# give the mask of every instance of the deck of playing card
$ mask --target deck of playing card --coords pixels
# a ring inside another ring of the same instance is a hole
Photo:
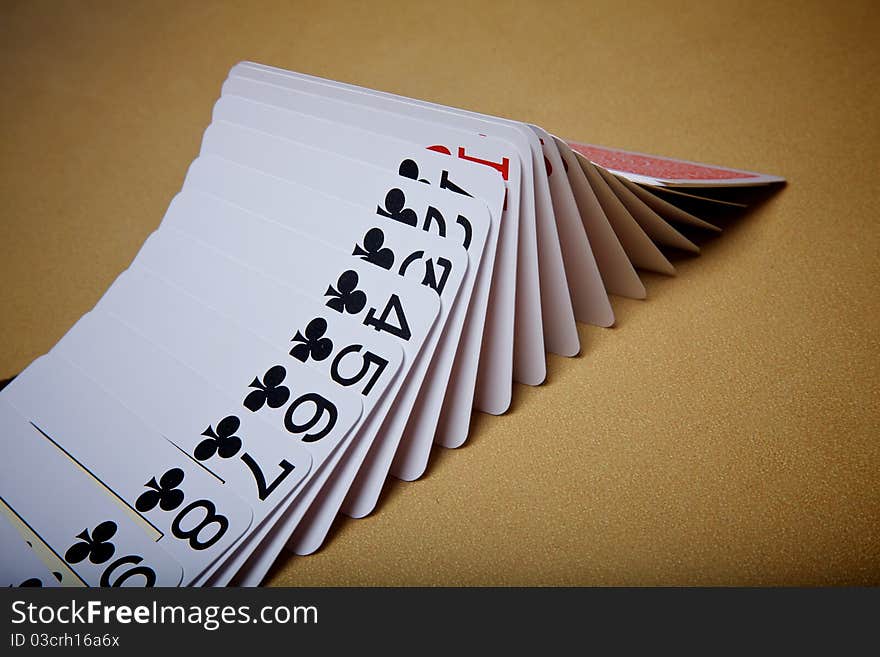
[[[609,294],[643,299],[647,293],[636,269],[674,274],[669,250],[700,251],[690,234],[719,229],[679,206],[678,199],[736,206],[730,190],[782,182],[775,177],[567,142],[537,127],[246,62],[232,68],[181,190],[129,267],[59,342],[0,391],[0,419],[5,457],[0,463],[0,536],[3,585],[129,586],[258,584],[284,548],[304,556],[320,548],[339,512],[358,518],[371,514],[388,477],[416,480],[425,472],[433,444],[457,448],[467,440],[473,410],[501,415],[511,404],[512,382],[538,386],[546,377],[546,352],[572,357],[582,351],[576,321],[606,327],[615,323]]]

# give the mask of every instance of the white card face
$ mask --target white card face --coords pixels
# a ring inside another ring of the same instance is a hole
[[[326,237],[345,244],[345,227],[356,226],[353,237],[346,238],[351,259],[359,266],[366,261],[382,274],[387,273],[376,256],[406,264],[415,254],[451,268],[423,280],[441,281],[443,285],[431,285],[440,294],[442,302],[437,328],[426,342],[414,366],[412,380],[397,403],[394,421],[383,429],[385,440],[381,455],[371,458],[359,481],[369,482],[372,509],[407,423],[406,459],[397,470],[404,478],[417,478],[424,470],[457,351],[445,344],[456,345],[463,323],[462,313],[456,313],[456,296],[467,261],[467,252],[450,241],[425,235],[422,231],[402,229],[396,222],[358,223],[352,210],[340,217],[338,209],[334,214],[341,225],[329,218],[322,222],[297,211],[302,197],[293,187],[281,185],[267,177],[248,176],[246,171],[225,165],[214,158],[209,169],[194,163],[186,186],[207,187],[239,204],[247,204],[276,221],[270,221],[231,205],[196,196],[187,189],[173,202],[162,224],[180,229],[197,238],[209,241],[218,248],[265,272],[290,280],[297,272],[268,271],[264,252],[253,248],[246,257],[241,247],[242,239],[270,243],[267,248],[278,249],[279,240],[303,240],[280,225],[306,227],[307,232],[320,231]],[[367,237],[377,229],[395,235],[392,252],[383,246],[384,242],[356,241],[359,236]],[[245,235],[222,243],[216,242],[217,235],[233,235],[254,222],[260,229],[247,229]],[[278,254],[279,266],[284,267],[284,260],[298,261],[296,256]],[[422,386],[430,366],[433,370],[430,384]],[[457,320],[448,334],[450,316]],[[416,272],[427,277],[429,270],[423,269]],[[320,288],[307,293],[324,293]],[[212,232],[210,240],[204,236]],[[445,343],[440,349],[441,337]]]
[[[418,352],[418,345],[410,341],[403,343],[391,336],[368,329],[352,317],[334,312],[319,301],[230,257],[207,244],[169,226],[152,234],[140,250],[130,270],[144,269],[193,297],[243,330],[253,332],[274,348],[286,350],[291,358],[320,372],[323,378],[342,388],[354,391],[365,404],[374,405],[396,378],[404,359],[404,353],[413,358]]]
[[[141,421],[138,417],[104,392],[96,382],[61,358],[49,353],[27,368],[3,391],[5,398],[42,431],[105,484],[143,520],[144,527],[152,527],[161,546],[184,567],[184,583],[190,583],[232,547],[252,525],[252,509],[198,462]]]
[[[171,226],[182,213],[186,218],[199,213],[211,217],[222,215],[228,208],[222,207],[217,199],[197,193],[193,189],[205,190],[240,206],[246,205],[257,213],[286,226],[291,226],[345,249],[360,259],[390,271],[398,271],[411,260],[409,254],[424,251],[426,256],[436,252],[445,241],[432,236],[426,238],[422,231],[379,216],[359,206],[350,206],[335,198],[315,194],[310,190],[215,156],[202,156],[190,168],[185,189],[173,202],[164,223]],[[430,384],[424,388],[408,423],[405,444],[410,446],[400,458],[402,477],[411,479],[420,476],[426,466],[431,439],[446,443],[445,436],[437,433],[437,425],[446,394],[463,386],[467,388],[459,397],[459,406],[447,409],[447,416],[456,418],[455,429],[464,428],[464,434],[454,433],[448,434],[456,439],[465,437],[471,412],[476,370],[477,354],[463,351],[461,339],[468,313],[475,305],[473,291],[478,263],[471,262],[462,276],[459,268],[453,267],[451,274],[433,274],[430,279],[446,283],[432,287],[440,292],[443,306],[439,322],[444,326],[431,366]],[[486,234],[473,223],[470,257],[478,257],[478,249]],[[472,375],[462,380],[451,378],[458,361],[467,361]],[[451,262],[439,255],[428,259],[423,268],[432,262]],[[458,284],[457,277],[462,278],[457,299],[451,297]],[[416,268],[416,274],[428,276],[428,270]],[[485,295],[480,295],[479,301],[484,303]]]
[[[52,353],[64,358],[100,383],[103,388],[179,448],[200,463],[254,508],[254,528],[259,527],[275,508],[290,501],[310,471],[312,459],[308,450],[293,440],[288,432],[259,414],[249,412],[238,398],[234,398],[110,314],[97,310],[84,316],[53,349]],[[319,375],[301,367],[296,373],[297,389],[314,391],[316,386],[309,384]]]
[[[506,188],[503,178],[494,169],[429,150],[421,142],[427,129],[437,125],[418,121],[415,142],[405,136],[414,134],[403,129],[406,118],[281,87],[243,78],[228,78],[223,87],[223,95],[214,106],[212,120],[238,124],[368,163],[380,168],[396,172],[399,176],[450,192],[483,200],[494,218],[500,221]],[[472,141],[499,153],[509,150],[508,143],[481,137]],[[389,121],[392,117],[394,121],[393,131]],[[450,131],[458,138],[460,131]]]
[[[579,354],[580,345],[566,272],[563,260],[559,234],[547,174],[544,151],[534,131],[523,124],[516,124],[517,128],[523,130],[529,139],[534,162],[533,170],[534,182],[534,202],[536,209],[536,239],[543,335],[547,351],[569,357]]]
[[[478,145],[472,147],[463,141],[466,137],[463,133],[457,140],[447,132],[435,139],[428,130],[422,140],[411,139],[434,150],[496,168],[508,182],[507,212],[519,218],[516,231],[511,230],[515,221],[502,221],[499,249],[499,261],[506,262],[516,259],[516,299],[509,297],[501,308],[496,301],[488,311],[487,325],[493,338],[487,342],[490,349],[494,349],[495,335],[509,335],[515,329],[508,317],[514,317],[516,337],[515,353],[516,365],[514,374],[517,380],[528,383],[544,379],[545,369],[535,223],[533,159],[529,144],[522,131],[476,117],[460,115],[451,110],[389,95],[242,62],[231,70],[230,78],[243,77],[322,95],[326,97],[385,111],[396,116],[418,118],[425,121],[442,124],[444,130],[459,129],[471,138],[483,134],[511,144],[510,151],[500,155],[489,155]],[[501,365],[485,366],[481,364],[478,383],[477,407],[489,413],[503,413],[509,408],[511,391],[507,383],[509,377],[495,376]],[[494,359],[502,355],[485,349],[480,358]],[[514,177],[517,170],[521,171],[521,187],[516,187]],[[393,116],[388,120],[393,124],[395,120]]]
[[[95,475],[96,471],[79,466],[57,441],[58,435],[37,428],[8,401],[10,384],[0,396],[0,435],[4,456],[0,461],[0,499],[4,512],[11,517],[13,525],[20,524],[31,532],[28,538],[58,560],[52,570],[62,573],[65,586],[178,586],[184,577],[184,568],[160,547],[162,531],[144,521],[139,512]],[[15,384],[33,368],[40,369],[44,357],[36,361],[16,379]],[[49,402],[48,398],[36,395],[40,401]]]
[[[0,561],[0,587],[25,587],[54,588],[59,586],[59,581],[52,573],[30,545],[11,523],[11,518],[0,512],[0,551],[3,555]],[[1,504],[0,509],[9,513]],[[0,404],[0,410],[5,405]]]
[[[436,294],[424,294],[420,285],[406,277],[391,277],[392,286],[386,271],[303,233],[286,227],[239,207],[224,203],[216,204],[217,214],[198,212],[177,212],[175,199],[163,220],[163,224],[203,241],[222,252],[288,284],[297,287],[310,297],[321,300],[332,310],[358,319],[363,325],[392,336],[402,343],[410,341],[414,323],[420,327],[420,332],[428,333],[440,310],[440,301]],[[443,257],[453,262],[459,271],[466,267],[466,254],[451,245],[439,243]],[[401,303],[404,294],[409,301],[409,307]]]
[[[560,246],[572,303],[577,320],[581,322],[606,327],[613,325],[614,315],[587,235],[565,169],[566,165],[552,136],[540,127],[532,125],[531,127],[538,136],[543,150],[556,221]]]
[[[301,280],[303,272],[314,272],[320,267],[333,275],[306,276],[302,284],[314,286],[319,280],[336,280],[336,272],[350,266],[359,273],[359,286],[369,299],[389,299],[389,289],[397,290],[393,295],[406,323],[409,339],[390,336],[407,350],[409,362],[420,368],[417,375],[410,373],[404,392],[406,399],[399,394],[393,406],[394,418],[386,423],[381,432],[382,444],[373,450],[374,455],[369,461],[376,473],[376,480],[370,480],[371,490],[376,489],[374,497],[378,497],[403,427],[409,415],[408,410],[417,394],[426,369],[419,364],[430,355],[427,347],[417,348],[429,334],[439,307],[436,293],[426,287],[396,276],[342,251],[336,252],[304,235],[232,206],[219,203],[208,212],[179,212],[175,200],[160,232],[168,231],[174,226],[185,228],[190,235],[203,237],[226,252],[234,251],[240,260],[257,268],[269,268],[269,273],[282,280]],[[162,267],[163,255],[148,258],[149,243],[144,249],[144,261],[139,254],[134,266],[143,263],[157,270]],[[322,283],[320,288],[313,288],[312,294],[318,297],[327,290]],[[396,324],[399,320],[394,309],[386,320]],[[356,317],[363,326],[364,307]],[[254,241],[247,249],[236,248],[250,241]],[[331,306],[327,320],[337,314]],[[443,248],[459,248],[441,241]],[[335,509],[327,522],[327,528],[335,515]],[[307,265],[308,258],[315,262],[315,266]],[[388,337],[390,333],[383,331],[380,335]],[[285,342],[289,344],[290,336],[285,336]],[[200,226],[197,219],[207,222]],[[384,300],[381,307],[390,306]],[[374,317],[369,327],[378,320]],[[204,357],[210,360],[210,351]],[[246,290],[244,294],[257,294]]]
[[[344,251],[334,251],[303,234],[284,227],[278,223],[225,203],[214,203],[209,213],[188,210],[177,212],[176,198],[163,221],[163,226],[177,228],[267,274],[288,282],[302,281],[302,289],[311,296],[324,300],[328,295],[327,280],[337,293],[339,272],[345,273],[345,291],[354,271],[363,297],[356,299],[357,304],[343,307],[333,296],[326,303],[336,311],[354,312],[365,326],[375,328],[390,327],[391,334],[403,344],[413,341],[413,336],[428,336],[414,358],[407,384],[394,404],[394,413],[382,427],[381,440],[373,446],[360,472],[349,499],[358,501],[358,509],[372,510],[383,485],[432,360],[442,329],[441,319],[437,319],[437,327],[431,330],[435,317],[446,317],[449,311],[440,304],[436,294],[425,294],[425,287],[402,277],[389,276],[387,271]],[[435,248],[460,271],[467,256],[461,248],[444,240],[438,240]],[[365,300],[379,300],[378,310],[366,311],[369,305]],[[429,450],[432,435],[423,438]],[[425,240],[416,231],[406,234]],[[453,292],[448,283],[443,293]],[[398,325],[405,326],[405,331],[395,330]],[[337,254],[345,254],[341,263]]]
[[[308,521],[301,524],[301,529],[316,537],[308,544],[317,549],[323,540],[388,413],[392,410],[399,391],[419,353],[419,349],[426,336],[417,336],[402,347],[392,338],[368,329],[348,317],[328,310],[325,306],[230,258],[203,243],[177,231],[164,228],[150,237],[139,252],[135,267],[151,270],[229,317],[250,317],[249,325],[272,345],[285,345],[313,366],[331,365],[325,375],[339,385],[350,386],[357,379],[363,379],[367,384],[356,387],[365,403],[362,421],[350,432],[358,437],[337,465],[329,462],[327,472],[316,474],[320,489],[319,510],[310,505]],[[327,327],[319,336],[308,330],[316,319],[325,323]],[[250,290],[248,294],[229,294],[234,289]],[[398,365],[400,370],[395,378],[390,377]],[[322,359],[318,364],[312,356],[313,352]],[[311,335],[308,345],[302,340]]]
[[[382,387],[387,386],[402,363],[399,349],[386,351],[387,360],[360,348],[364,343],[350,344],[337,325],[319,336],[309,329],[310,320],[302,332],[292,326],[276,347],[177,287],[148,272],[148,268],[138,261],[116,281],[95,310],[112,314],[192,368],[237,398],[240,413],[264,416],[290,441],[295,440],[311,455],[312,468],[303,488],[286,507],[274,509],[265,523],[249,536],[247,549],[238,550],[222,567],[223,571],[234,570],[230,564],[243,562],[257,543],[273,530],[281,518],[302,516],[320,486],[356,438],[362,416],[360,400],[381,397]],[[222,255],[217,253],[218,262],[207,270],[212,274],[223,270]],[[280,297],[279,303],[296,302],[296,295]],[[255,322],[269,317],[261,315],[247,319]],[[157,253],[148,242],[145,253]],[[332,326],[334,313],[325,316]],[[315,368],[303,365],[303,357]]]
[[[162,224],[176,227],[218,214],[235,221],[241,208],[277,224],[324,242],[376,267],[420,283],[438,293],[444,303],[451,306],[455,296],[450,294],[461,287],[466,280],[470,268],[468,251],[452,242],[409,227],[335,198],[214,156],[199,157],[191,166],[184,189],[173,201]],[[486,231],[480,230],[475,238],[484,240]]]
[[[445,339],[440,349],[457,350],[457,354],[472,356],[455,361],[443,408],[444,420],[435,437],[438,444],[459,446],[467,436],[474,396],[480,354],[483,346],[483,334],[496,255],[505,194],[504,180],[495,169],[439,154],[409,141],[387,135],[398,134],[408,125],[415,129],[406,134],[421,140],[428,131],[439,139],[441,126],[244,78],[229,78],[224,84],[224,96],[214,105],[213,120],[238,124],[343,155],[396,172],[401,176],[456,194],[464,191],[487,202],[492,221],[479,268],[471,261],[462,293],[472,298],[469,308],[461,307],[454,311],[447,330],[452,339]],[[464,235],[464,245],[472,256],[481,250],[482,240],[470,227]],[[498,141],[453,130],[449,136],[464,137],[485,149]],[[510,264],[501,275],[498,280],[515,281],[515,262]],[[497,153],[509,152],[509,145],[501,141],[494,147]],[[462,238],[449,227],[441,232],[451,239]],[[386,130],[382,135],[361,128],[377,128]],[[472,221],[460,215],[457,222]],[[358,128],[347,122],[357,122]],[[460,332],[460,340],[453,339]]]
[[[311,457],[313,471],[317,470],[361,416],[362,404],[357,392],[337,387],[288,354],[288,344],[274,346],[231,322],[183,291],[134,266],[120,276],[96,306],[96,310],[111,314],[188,366],[197,371],[236,401],[236,411],[261,416],[279,431],[286,431],[289,440],[307,450]]]
[[[642,299],[646,298],[646,291],[634,268],[613,229],[575,154],[564,141],[553,137],[564,163],[571,189],[575,197],[580,217],[583,223],[598,265],[607,293],[631,298]]]
[[[549,351],[566,355],[578,353],[579,343],[560,251],[550,191],[544,172],[543,152],[537,136],[525,124],[385,93],[243,61],[230,71],[230,77],[249,77],[285,85],[392,111],[400,111],[400,105],[409,106],[409,112],[434,113],[433,120],[489,136],[507,139],[518,147],[522,154],[524,178],[527,184],[531,173],[532,187],[525,183],[523,194],[523,206],[536,218],[537,242],[529,232],[520,236],[520,245],[540,257],[540,278],[537,272],[528,272],[529,279],[536,282],[540,279],[540,299],[544,334]],[[523,367],[527,364],[517,360],[518,372],[527,375]],[[524,327],[518,322],[518,335],[523,335]],[[520,263],[520,270],[531,267],[530,263]],[[546,371],[536,369],[533,374],[543,371],[541,381]],[[522,305],[517,301],[517,313]],[[531,162],[532,172],[527,171]]]

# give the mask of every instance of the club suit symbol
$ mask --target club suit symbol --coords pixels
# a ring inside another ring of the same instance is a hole
[[[384,269],[389,270],[393,267],[394,261],[394,252],[388,247],[383,248],[385,236],[382,230],[378,228],[372,228],[365,235],[363,239],[363,246],[356,245],[352,254],[361,258],[361,259],[376,265]]]
[[[304,363],[311,359],[315,361],[323,361],[332,353],[333,343],[330,339],[324,336],[328,327],[327,322],[320,316],[310,321],[303,332],[298,331],[291,342],[299,342],[289,351],[290,355]]]
[[[418,218],[414,210],[405,207],[406,199],[404,192],[397,188],[393,188],[387,192],[384,201],[384,207],[377,205],[377,214],[381,216],[386,217],[413,227],[418,226]]]
[[[337,281],[336,288],[329,286],[324,296],[332,297],[326,303],[327,306],[340,313],[357,314],[363,309],[366,304],[367,300],[366,294],[362,291],[356,289],[359,281],[358,275],[355,271],[347,270],[340,275]]]
[[[69,563],[74,564],[79,563],[87,559],[94,564],[102,564],[109,560],[115,553],[115,547],[110,541],[117,531],[117,524],[112,521],[105,521],[96,526],[90,533],[87,528],[75,537],[81,539],[70,547],[65,554],[65,560]]]
[[[240,427],[240,419],[235,416],[227,416],[217,424],[216,432],[210,425],[201,435],[207,437],[198,444],[194,451],[194,457],[201,462],[212,458],[215,454],[224,459],[233,457],[241,450],[242,440],[235,434]]]
[[[278,408],[284,405],[290,397],[290,390],[285,386],[281,385],[286,377],[286,369],[280,365],[276,365],[267,370],[261,382],[260,377],[255,377],[249,387],[255,389],[247,395],[243,403],[244,406],[253,412],[259,411],[265,405],[271,408]]]
[[[149,490],[141,494],[135,502],[135,507],[138,511],[145,512],[151,511],[158,505],[162,511],[172,511],[181,505],[184,499],[184,492],[178,488],[184,479],[184,472],[179,468],[172,468],[162,475],[158,482],[154,476],[145,485]]]

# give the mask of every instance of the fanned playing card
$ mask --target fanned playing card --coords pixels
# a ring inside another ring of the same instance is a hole
[[[389,477],[413,481],[424,474],[436,447],[457,448],[468,440],[473,412],[503,414],[510,408],[513,381],[537,386],[545,380],[547,352],[569,357],[591,351],[578,335],[577,323],[614,326],[613,297],[646,298],[641,270],[674,276],[677,253],[699,254],[702,241],[719,233],[718,213],[739,211],[785,181],[775,176],[569,141],[531,124],[412,99],[244,61],[231,69],[182,188],[128,268],[55,346],[13,379],[0,382],[0,423],[5,457],[0,466],[0,542],[5,556],[0,571],[6,586],[126,586],[259,584],[283,551],[306,556],[322,547],[338,514],[361,518],[373,512]]]

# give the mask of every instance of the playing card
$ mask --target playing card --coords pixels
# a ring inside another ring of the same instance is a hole
[[[269,343],[289,346],[294,357],[322,370],[330,381],[345,387],[360,378],[368,383],[358,387],[364,406],[363,420],[350,431],[352,444],[320,473],[316,474],[300,501],[309,504],[308,517],[298,525],[303,535],[315,536],[308,551],[320,546],[372,443],[376,438],[418,353],[421,342],[414,340],[405,343],[406,361],[399,344],[390,337],[365,328],[347,316],[337,314],[277,281],[227,257],[209,246],[176,231],[162,230],[151,236],[142,248],[134,266],[155,271],[201,301],[229,317],[248,317],[250,327]],[[249,294],[229,294],[234,289],[250,290]],[[395,365],[400,367],[399,375],[393,377]]]
[[[409,228],[409,240],[423,240],[417,217],[425,216],[425,228],[429,225],[431,215],[446,224],[444,217],[457,216],[456,224],[444,229],[455,242],[461,239],[463,225],[471,263],[463,274],[461,307],[445,304],[449,319],[442,315],[443,337],[433,367],[432,385],[425,389],[410,421],[407,442],[419,445],[413,457],[400,457],[409,461],[400,468],[401,476],[408,479],[417,478],[424,469],[427,452],[437,430],[437,423],[447,388],[460,392],[446,413],[454,419],[454,425],[445,430],[466,431],[471,410],[474,384],[473,370],[462,380],[449,380],[457,357],[475,358],[475,354],[460,351],[460,340],[479,267],[479,260],[489,232],[491,218],[484,205],[473,199],[452,194],[438,194],[435,189],[359,162],[230,124],[214,125],[205,133],[202,153],[212,153],[301,184],[283,187],[238,168],[234,170],[206,154],[192,165],[184,188],[194,186],[289,225],[308,223],[308,232],[324,231],[320,239],[344,239],[346,234],[338,229],[339,220],[344,226],[355,225],[356,217],[385,220],[379,226],[399,224]],[[303,184],[322,192],[346,195],[371,209],[356,213],[304,189]],[[455,289],[454,285],[445,290],[438,290],[447,302]],[[340,189],[338,180],[357,181]],[[324,220],[323,216],[336,217],[337,223]],[[256,193],[256,185],[261,185],[262,192]],[[286,200],[284,204],[279,203],[282,194]],[[421,249],[414,244],[413,253]]]
[[[107,395],[97,384],[60,357],[49,354],[38,359],[22,372],[0,394],[82,468],[103,484],[129,512],[138,516],[139,525],[184,568],[183,584],[189,584],[233,546],[251,526],[252,509],[200,463],[143,423],[139,418]]]
[[[618,177],[619,181],[631,192],[658,214],[668,221],[681,223],[715,232],[721,232],[720,228],[679,208],[647,190],[623,177]]]
[[[539,281],[540,310],[543,314],[543,330],[549,351],[571,356],[579,351],[579,344],[564,271],[548,182],[543,172],[543,152],[536,134],[524,124],[416,100],[247,62],[234,66],[229,76],[266,76],[280,84],[287,84],[300,88],[310,85],[336,97],[357,95],[358,101],[371,106],[400,111],[402,104],[411,112],[418,110],[424,115],[432,113],[435,121],[469,130],[475,133],[505,139],[518,147],[524,169],[523,205],[527,216],[535,218],[535,232],[529,224],[520,226],[519,268],[530,281]],[[542,381],[546,374],[545,364],[542,357],[532,372]],[[518,368],[526,379],[525,363],[517,359]],[[452,154],[448,144],[439,144],[447,153]],[[459,150],[458,156],[473,159]],[[535,260],[540,261],[540,276],[537,270]],[[518,314],[518,333],[522,323]],[[517,301],[517,312],[522,304]],[[486,164],[498,165],[484,160]]]
[[[499,348],[482,341],[495,263],[505,197],[504,182],[494,169],[443,155],[389,135],[404,135],[412,139],[421,139],[429,128],[436,137],[443,136],[443,126],[367,108],[244,78],[229,78],[224,84],[224,96],[215,104],[213,119],[247,126],[395,171],[401,176],[456,194],[465,193],[487,202],[491,221],[479,267],[472,261],[465,278],[462,295],[473,287],[470,306],[461,305],[454,310],[447,330],[454,337],[458,323],[463,322],[460,341],[444,340],[441,349],[456,349],[461,357],[456,360],[444,400],[442,419],[434,440],[446,446],[459,446],[467,436],[481,351]],[[460,239],[471,254],[479,254],[479,241],[473,238],[469,219],[460,214],[456,222],[468,221],[468,228],[461,236],[435,222],[440,234],[451,239]],[[515,262],[499,263],[496,285],[515,280]],[[505,333],[508,352],[512,353],[513,333]],[[381,134],[354,126],[386,131]],[[477,136],[484,144],[496,141]],[[457,137],[461,131],[448,131]],[[366,200],[375,207],[374,198]],[[511,312],[509,326],[514,322]]]
[[[397,172],[399,176],[453,193],[480,199],[486,204],[493,218],[500,220],[503,209],[506,186],[496,170],[466,160],[453,158],[426,148],[418,142],[428,128],[442,133],[442,126],[387,113],[245,78],[228,78],[223,86],[223,94],[213,107],[212,120],[238,124],[368,163],[377,167]],[[505,142],[481,137],[478,142],[500,151],[506,147]],[[450,134],[458,136],[460,131],[450,130]],[[389,125],[389,119],[394,119],[394,125]]]
[[[205,189],[237,204],[247,204],[262,215],[336,244],[358,258],[385,269],[399,269],[393,262],[407,263],[407,253],[425,252],[426,256],[436,250],[441,241],[418,230],[380,217],[364,209],[351,206],[309,190],[211,156],[204,156],[193,164],[188,175],[186,189],[174,202],[166,223],[179,215],[189,222],[198,210],[180,210],[183,204],[194,198],[191,188]],[[446,437],[436,431],[445,392],[470,384],[469,393],[459,396],[466,400],[473,398],[473,377],[464,381],[450,380],[455,362],[462,359],[476,360],[476,354],[462,352],[460,338],[469,306],[468,301],[475,279],[469,275],[478,264],[471,263],[464,275],[458,297],[453,297],[457,284],[456,269],[421,281],[444,280],[444,286],[434,285],[444,302],[439,322],[445,327],[440,335],[427,383],[422,389],[414,410],[408,420],[404,442],[407,463],[400,471],[403,478],[419,477],[426,464],[432,437],[440,442]],[[470,404],[447,410],[449,416],[457,415],[457,427],[467,427],[471,411]],[[206,216],[223,213],[225,208],[215,207],[219,201],[200,197],[199,203],[213,207]],[[474,229],[472,243],[482,242],[484,230]],[[426,259],[426,264],[450,262],[442,257]],[[198,236],[200,229],[189,229],[190,234]],[[478,257],[471,248],[469,258]]]
[[[783,178],[777,176],[711,165],[623,150],[569,141],[571,148],[592,162],[635,183],[660,186],[689,187],[738,187],[764,185],[784,182]]]
[[[228,323],[216,312],[189,296],[147,273],[130,268],[114,285],[98,306],[101,310],[112,314],[139,331],[147,338],[163,344],[169,352],[239,398],[237,405],[241,414],[267,417],[292,443],[309,452],[312,464],[305,486],[312,481],[343,446],[361,415],[361,405],[357,393],[339,388],[310,372],[307,367],[284,351],[273,348],[241,327]],[[278,520],[301,506],[303,492],[268,511],[267,521],[250,533],[245,545],[241,546],[218,568],[225,572],[231,562],[242,562],[258,542],[273,529]],[[127,302],[137,292],[138,305]],[[201,578],[202,582],[218,570],[214,569]],[[225,428],[212,426],[216,435]],[[226,358],[218,358],[217,353],[229,354]],[[162,320],[173,316],[173,321]]]
[[[471,244],[470,252],[477,254],[479,243],[486,243],[470,233],[477,224],[486,225],[487,236],[492,221],[484,205],[472,199],[455,194],[435,194],[427,186],[371,165],[365,165],[349,158],[332,157],[327,152],[302,146],[288,140],[279,140],[220,122],[207,131],[203,140],[202,153],[213,153],[314,189],[350,200],[369,208],[377,215],[408,226],[430,228],[437,219],[450,226],[453,238],[460,241],[462,232],[457,218],[462,217],[469,228],[462,234]],[[513,343],[513,324],[508,322],[500,339],[508,345],[508,358],[501,363],[494,356],[490,363],[480,366],[482,370],[501,367],[502,375],[490,374],[495,386],[510,387]],[[494,333],[481,353],[496,350]],[[508,286],[511,296],[515,290],[513,281],[502,280],[502,286]],[[463,381],[465,398],[470,385],[466,377]],[[488,280],[483,280],[484,295],[488,297]],[[470,408],[466,398],[456,408]],[[474,265],[472,277],[478,275],[478,267]],[[501,396],[509,399],[509,392]]]
[[[598,165],[596,169],[611,190],[648,236],[657,244],[699,254],[699,248],[692,242],[680,233],[656,213],[636,195],[632,192],[615,176]]]
[[[613,229],[575,154],[567,144],[558,138],[553,137],[565,166],[565,170],[577,204],[579,214],[583,223],[597,262],[607,293],[643,300],[646,296],[646,290]]]
[[[219,249],[267,273],[292,282],[301,277],[303,270],[315,274],[305,262],[297,262],[296,251],[303,251],[302,260],[314,259],[314,250],[304,250],[302,245],[306,237],[299,237],[279,224],[215,199],[207,212],[192,207],[182,209],[187,196],[175,200],[162,223],[204,239]],[[384,427],[381,454],[370,458],[358,481],[369,483],[372,508],[407,424],[412,421],[412,410],[422,392],[434,397],[433,409],[439,409],[446,380],[422,386],[456,297],[461,273],[466,269],[467,253],[453,242],[436,238],[419,231],[401,231],[399,244],[411,244],[403,263],[417,255],[420,259],[430,255],[438,265],[447,264],[444,274],[421,280],[440,283],[428,286],[439,294],[441,302],[437,328],[431,333],[417,356],[411,376],[412,380],[396,402],[394,418]],[[374,308],[363,323],[379,330],[391,331],[405,342],[409,341],[412,333],[407,325],[402,331],[385,321],[393,311],[393,318],[405,322],[420,318],[420,313],[407,310],[391,297],[377,320]],[[411,478],[419,477],[426,461],[434,432],[430,416],[418,433],[413,432],[406,434],[413,447],[406,452],[415,454],[414,465],[401,475]],[[376,293],[385,296],[388,283],[379,283],[387,269],[363,256],[366,249],[358,247],[356,232],[349,244],[355,246],[347,257],[354,266],[367,265],[374,276]],[[291,215],[289,208],[281,207],[278,217],[289,224],[294,217],[300,227],[309,217],[304,214]],[[288,242],[290,246],[284,256],[280,252],[277,259],[266,258],[267,253]],[[254,194],[251,206],[282,196]],[[326,296],[323,288],[308,293]],[[203,207],[211,200],[202,198],[198,204]],[[313,265],[326,268],[329,262],[325,261]],[[316,280],[325,280],[325,276],[315,275]],[[434,410],[433,426],[439,411]],[[248,244],[250,250],[245,252],[243,244]],[[208,232],[212,233],[209,239],[204,235]],[[434,314],[425,315],[433,320]],[[365,286],[366,293],[374,297]],[[392,230],[393,222],[386,229]]]
[[[672,264],[653,242],[615,194],[599,172],[596,166],[579,155],[578,161],[610,224],[632,264],[636,267],[668,275],[675,275],[675,270]]]
[[[61,436],[34,420],[30,421],[8,402],[6,392],[10,386],[0,396],[0,435],[4,456],[0,461],[0,506],[13,524],[25,527],[32,544],[54,559],[50,570],[57,572],[67,586],[178,586],[181,582],[185,570],[159,546],[171,535],[148,520],[124,498],[104,482],[96,472],[60,444]],[[165,507],[178,507],[184,502],[166,492],[163,502]],[[41,359],[32,364],[22,375],[30,378],[31,368],[41,369]],[[193,527],[175,523],[178,533],[190,533]],[[73,427],[61,427],[65,434],[71,433]],[[70,403],[77,401],[72,394]],[[4,562],[8,554],[4,548]]]
[[[565,165],[554,139],[539,126],[530,125],[538,136],[544,155],[545,169],[549,182],[565,270],[575,316],[581,322],[606,327],[614,325],[614,314],[601,276],[565,170]]]
[[[112,315],[96,309],[82,318],[53,349],[52,353],[64,358],[99,382],[104,389],[180,449],[191,456],[249,504],[254,511],[253,528],[259,528],[273,510],[281,504],[288,504],[311,469],[312,459],[308,450],[292,441],[284,428],[260,415],[247,412],[239,399],[235,399]],[[305,368],[288,368],[288,388],[295,378],[298,392],[313,394],[325,388],[315,382],[318,375]],[[202,573],[203,578],[213,573],[220,564]],[[332,403],[338,408],[340,401],[333,399]]]
[[[11,523],[10,516],[20,522],[4,504],[0,503],[0,509],[5,513],[0,513],[0,548],[4,557],[0,561],[0,587],[45,587],[50,588],[59,586],[59,580],[49,570],[47,566],[38,556],[32,547],[32,543],[27,542]],[[0,404],[0,412],[2,412],[2,404]]]
[[[510,127],[495,120],[460,114],[453,110],[363,89],[248,63],[242,63],[232,69],[230,77],[247,77],[299,89],[311,89],[314,93],[401,115],[414,116],[468,132],[471,136],[482,135],[509,142],[511,146],[506,154],[490,156],[479,144],[470,149],[461,139],[454,141],[434,140],[427,132],[422,143],[433,150],[495,168],[507,181],[513,169],[522,168],[522,185],[518,189],[508,184],[508,207],[519,216],[518,231],[512,244],[505,244],[503,234],[500,248],[504,254],[516,249],[517,264],[515,317],[514,378],[520,382],[535,384],[542,382],[546,375],[543,325],[558,327],[556,332],[566,334],[570,332],[563,316],[556,322],[542,322],[541,278],[538,271],[537,218],[535,200],[535,180],[533,163],[538,156],[532,152],[531,138],[539,149],[536,136],[521,126]],[[489,412],[503,413],[509,407],[510,397],[505,380],[484,383],[485,370],[481,365],[478,383],[478,407]],[[548,304],[546,315],[552,317],[551,309]]]

